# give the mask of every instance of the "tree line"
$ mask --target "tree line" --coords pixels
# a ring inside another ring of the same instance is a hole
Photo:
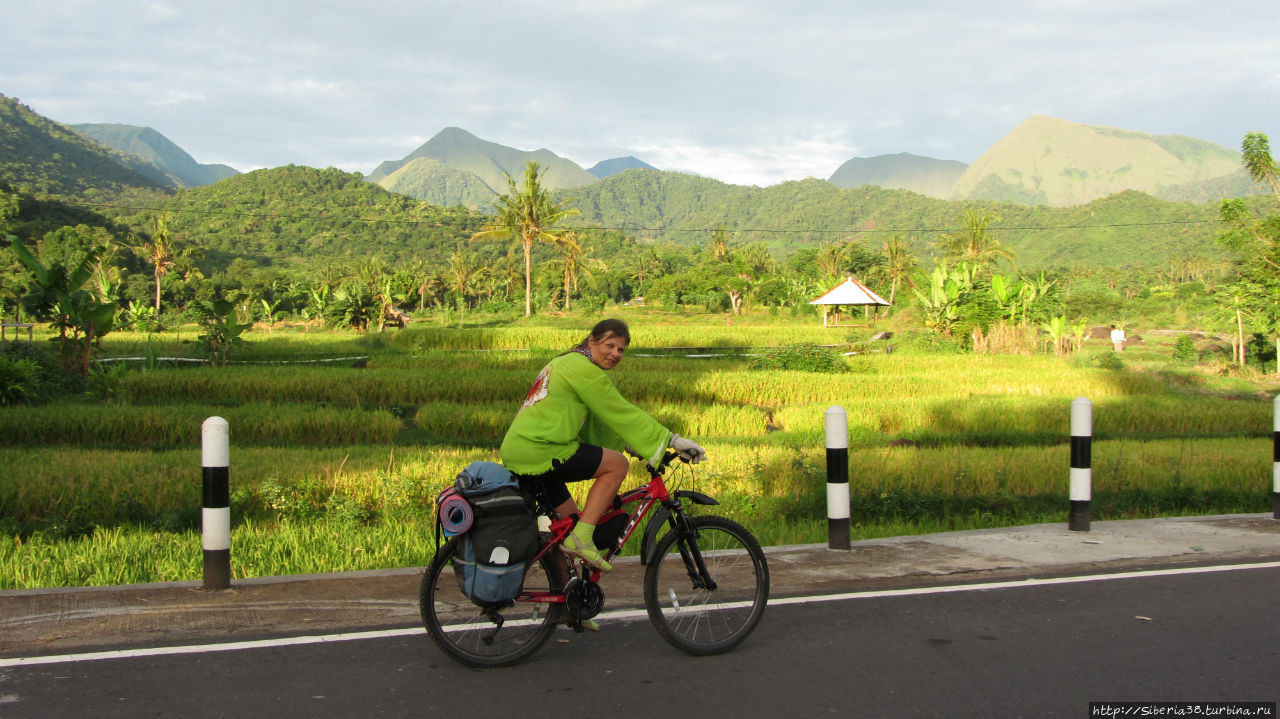
[[[6,319],[50,321],[62,330],[80,367],[87,367],[92,340],[112,330],[152,331],[181,323],[200,322],[224,346],[255,321],[270,327],[284,319],[378,331],[423,313],[455,315],[601,309],[608,303],[640,302],[734,314],[763,311],[808,312],[807,302],[852,274],[941,336],[968,345],[1000,325],[1045,329],[1057,337],[1085,319],[1121,321],[1145,300],[1143,312],[1160,311],[1161,303],[1188,307],[1198,322],[1235,330],[1238,361],[1245,362],[1245,339],[1259,334],[1280,344],[1280,212],[1259,212],[1257,201],[1229,200],[1220,205],[1221,245],[1232,253],[1231,262],[1189,257],[1154,270],[1091,268],[1022,271],[996,211],[979,205],[964,210],[930,240],[912,233],[831,238],[799,247],[785,257],[763,241],[746,241],[724,225],[711,229],[699,244],[647,240],[620,230],[585,227],[572,221],[582,213],[571,199],[545,191],[539,166],[531,162],[487,213],[434,206],[384,191],[352,173],[296,167],[254,172],[180,193],[151,207],[97,217],[80,205],[0,187],[0,232],[12,238],[0,259],[0,309]],[[1275,167],[1265,134],[1251,133],[1244,141],[1244,162],[1255,180],[1271,187],[1280,206]],[[54,227],[53,215],[78,221]]]

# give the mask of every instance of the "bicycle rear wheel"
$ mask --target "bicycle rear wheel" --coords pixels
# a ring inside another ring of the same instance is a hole
[[[758,542],[750,532],[734,521],[719,516],[701,516],[692,519],[697,532],[696,538],[682,538],[678,529],[670,531],[657,543],[654,558],[645,571],[644,599],[651,622],[662,637],[674,646],[693,655],[708,655],[724,652],[742,642],[754,629],[763,615],[769,593],[769,575],[766,559]],[[715,589],[701,587],[690,555],[688,568],[681,551],[682,545],[686,555],[695,546],[701,555]]]
[[[463,569],[455,558],[461,550],[461,541],[454,537],[436,553],[423,578],[420,593],[420,612],[426,629],[431,638],[446,654],[465,665],[475,667],[498,667],[517,663],[537,651],[553,633],[560,619],[563,605],[537,602],[515,602],[500,608],[488,610],[473,603],[463,591]],[[529,567],[524,580],[525,591],[557,591],[564,585],[549,552],[539,563]]]

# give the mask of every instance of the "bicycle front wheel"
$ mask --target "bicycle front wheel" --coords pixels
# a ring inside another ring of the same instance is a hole
[[[657,544],[654,558],[646,570],[644,589],[645,604],[652,623],[661,636],[674,646],[693,655],[708,655],[724,652],[742,642],[754,629],[763,615],[769,593],[769,573],[764,553],[755,537],[737,522],[719,516],[701,516],[692,519],[697,536],[685,538],[677,528],[668,532]],[[704,586],[694,558],[699,553],[713,587]]]
[[[461,541],[454,537],[439,550],[424,575],[420,592],[420,611],[426,630],[432,639],[446,654],[465,665],[475,667],[498,667],[517,663],[537,651],[552,634],[561,617],[562,604],[534,602],[515,602],[505,607],[491,610],[475,605],[463,590],[463,569],[460,561]],[[549,552],[539,563],[529,567],[524,580],[525,591],[557,591],[563,586]]]

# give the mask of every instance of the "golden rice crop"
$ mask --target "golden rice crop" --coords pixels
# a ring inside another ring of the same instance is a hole
[[[241,445],[268,444],[343,444],[390,443],[401,426],[401,421],[387,410],[364,411],[301,405],[279,405],[255,403],[231,407],[192,404],[128,406],[124,405],[61,405],[37,407],[11,407],[0,409],[0,442],[12,445],[43,445],[166,447],[199,444],[202,422],[212,416],[221,416],[229,421],[234,442]]]

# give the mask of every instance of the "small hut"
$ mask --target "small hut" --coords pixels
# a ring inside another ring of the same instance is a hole
[[[823,319],[824,327],[828,326],[828,306],[836,306],[836,324],[838,324],[839,307],[849,305],[874,306],[890,306],[889,302],[856,279],[850,276],[841,283],[821,296],[811,301],[811,305],[824,305]]]

